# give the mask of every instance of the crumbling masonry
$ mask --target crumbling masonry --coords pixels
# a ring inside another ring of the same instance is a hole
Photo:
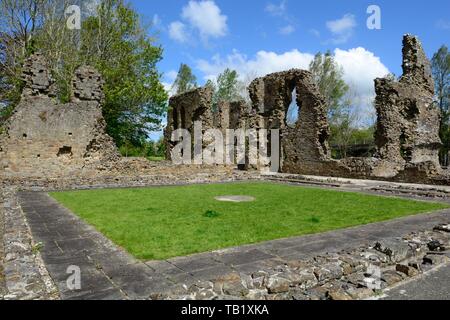
[[[72,83],[72,97],[70,103],[62,104],[56,101],[54,84],[44,59],[40,54],[35,54],[27,60],[23,70],[25,85],[20,103],[16,108],[14,113],[7,122],[5,126],[6,132],[0,136],[0,171],[6,173],[45,177],[54,176],[60,174],[69,175],[76,172],[94,170],[104,170],[119,158],[114,142],[105,132],[105,123],[100,106],[103,97],[102,88],[102,80],[99,74],[95,69],[88,67],[82,67],[75,71]]]
[[[377,121],[375,138],[377,146],[377,154],[371,158],[348,158],[337,161],[331,158],[328,142],[329,132],[325,102],[318,89],[310,72],[296,69],[271,74],[253,81],[249,86],[250,106],[243,101],[219,104],[218,110],[213,113],[211,89],[206,87],[192,90],[184,94],[172,97],[169,102],[170,108],[165,136],[168,147],[168,157],[176,142],[172,141],[172,131],[182,128],[192,132],[194,121],[202,121],[202,131],[212,128],[223,129],[280,129],[280,149],[281,159],[280,172],[302,174],[395,180],[411,182],[448,183],[447,173],[442,170],[439,164],[438,154],[441,143],[439,136],[439,111],[434,102],[434,86],[431,74],[430,64],[417,37],[405,34],[403,42],[403,74],[399,81],[387,79],[375,79]],[[292,101],[293,92],[296,92],[296,103],[298,107],[299,118],[294,126],[288,126],[286,120],[288,109]]]

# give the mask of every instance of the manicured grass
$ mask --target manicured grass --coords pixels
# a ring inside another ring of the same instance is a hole
[[[257,183],[246,183],[165,187],[156,187],[137,189],[96,190],[51,193],[52,196],[119,245],[139,259],[161,259],[268,240],[314,233],[374,222],[446,208],[445,204],[414,201],[409,200],[279,184],[259,182]],[[223,195],[246,195],[255,197],[257,201],[242,203],[218,202],[213,197]]]

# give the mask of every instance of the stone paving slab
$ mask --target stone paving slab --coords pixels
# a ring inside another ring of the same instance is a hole
[[[141,262],[128,254],[46,194],[38,192],[20,192],[19,196],[21,205],[29,223],[35,240],[43,243],[41,254],[51,276],[57,285],[63,299],[147,299],[156,294],[163,293],[181,283],[189,285],[199,280],[208,280],[235,272],[252,272],[272,266],[277,266],[282,261],[312,257],[323,253],[338,251],[381,239],[399,237],[405,234],[429,228],[448,221],[450,217],[450,210],[445,210],[356,227],[323,233],[272,241],[166,260]],[[69,275],[65,272],[70,265],[80,265],[82,286],[81,290],[72,291],[67,288],[66,281]]]

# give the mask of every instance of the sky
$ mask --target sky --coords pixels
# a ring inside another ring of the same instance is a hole
[[[373,80],[392,72],[397,76],[401,75],[401,62],[402,36],[406,33],[417,35],[421,40],[427,55],[431,57],[442,44],[450,45],[450,0],[415,1],[397,0],[380,1],[352,0],[317,0],[313,1],[291,0],[152,0],[129,0],[150,27],[148,31],[164,49],[163,59],[158,65],[159,71],[163,74],[162,81],[168,89],[174,80],[181,63],[189,64],[196,76],[199,85],[203,85],[207,79],[214,78],[227,67],[237,70],[244,81],[273,72],[296,68],[307,69],[315,53],[329,50],[335,54],[336,62],[343,68],[345,81],[351,85],[363,112],[368,116],[374,111],[371,102],[374,96]],[[367,12],[370,5],[377,5],[381,14],[381,29],[368,29],[367,21],[374,11]]]

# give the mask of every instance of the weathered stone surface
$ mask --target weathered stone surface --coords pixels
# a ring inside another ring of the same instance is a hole
[[[449,260],[445,255],[437,254],[427,254],[423,259],[423,264],[428,265],[438,265],[446,262]]]
[[[312,173],[311,169],[316,168],[320,172],[320,162],[330,161],[330,150],[328,145],[329,129],[327,119],[325,102],[318,89],[310,72],[297,69],[293,69],[288,71],[275,73],[254,80],[249,87],[249,94],[252,101],[252,113],[255,119],[253,128],[280,129],[281,141],[280,140],[282,158],[281,171],[296,173]],[[287,122],[287,112],[293,98],[294,89],[296,93],[295,99],[301,115],[294,127],[288,127]]]
[[[169,107],[167,125],[165,129],[164,135],[167,148],[166,159],[172,159],[171,151],[178,141],[172,141],[172,133],[178,129],[187,129],[191,134],[191,138],[194,139],[194,125],[196,121],[202,126],[202,130],[206,130],[213,127],[214,123],[212,97],[213,99],[213,92],[210,86],[206,86],[200,88],[194,89],[183,94],[171,97],[169,101]]]
[[[382,275],[381,280],[385,282],[386,283],[388,287],[393,285],[403,280],[404,279],[404,275],[400,274],[398,271],[392,270],[387,270],[382,273]]]
[[[378,117],[376,135],[376,141],[378,148],[378,155],[381,160],[390,164],[390,170],[378,170],[377,175],[395,175],[407,166],[421,168],[425,170],[424,163],[428,163],[426,168],[429,174],[438,174],[440,169],[438,158],[438,153],[441,143],[439,136],[439,111],[434,104],[434,87],[431,72],[430,64],[417,37],[405,35],[403,41],[403,74],[399,81],[395,81],[387,79],[376,79],[375,83],[376,95],[376,108]]]
[[[374,248],[379,251],[385,254],[389,257],[392,262],[399,262],[405,259],[412,254],[410,248],[406,243],[402,242],[386,240],[383,240],[376,243]]]
[[[442,231],[445,232],[450,233],[450,224],[442,224],[444,225],[439,225],[434,227],[434,230],[438,231]]]
[[[430,251],[445,251],[446,249],[444,245],[442,243],[437,240],[431,240],[427,245],[427,246]]]
[[[417,275],[419,272],[416,268],[402,264],[397,264],[396,267],[396,271],[403,273],[408,276],[411,277]]]
[[[117,150],[113,141],[105,132],[105,122],[103,118],[100,104],[102,97],[102,81],[98,72],[89,67],[82,67],[75,71],[72,102],[65,104],[58,103],[51,96],[51,79],[42,57],[38,54],[30,57],[25,64],[23,71],[26,85],[19,104],[16,108],[13,115],[7,120],[5,133],[0,136],[0,174],[12,176],[41,177],[69,176],[83,172],[94,172],[108,168],[119,159]]]
[[[267,282],[267,288],[270,294],[271,293],[283,293],[289,291],[289,287],[291,282],[287,279],[281,276],[278,275],[274,275],[270,277],[269,278]]]
[[[227,281],[223,283],[223,285],[222,289],[224,294],[232,296],[243,296],[247,295],[249,291],[243,284],[240,278],[233,281]]]

